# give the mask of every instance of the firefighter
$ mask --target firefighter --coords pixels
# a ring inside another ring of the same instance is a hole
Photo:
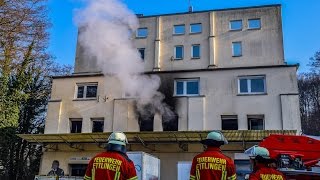
[[[59,162],[58,160],[54,160],[52,163],[52,167],[51,171],[46,175],[51,176],[56,176],[54,177],[64,176],[64,172],[63,169],[59,168]]]
[[[96,156],[91,159],[87,168],[84,180],[138,180],[134,164],[128,157],[126,153],[126,146],[128,142],[125,134],[121,132],[114,132],[108,137],[108,142],[106,147],[106,151],[96,155]]]
[[[200,142],[206,146],[206,150],[193,158],[192,165],[190,173],[190,180],[235,180],[236,178],[235,166],[233,160],[223,154],[222,153],[220,147],[222,145],[228,144],[228,142],[221,132],[217,131],[212,131],[207,135],[206,139]]]
[[[249,180],[284,180],[286,179],[284,175],[275,168],[273,164],[274,160],[270,158],[270,156],[269,152],[266,148],[258,146],[254,146],[246,151],[245,154],[249,154],[251,161],[253,165],[253,172],[249,175]]]

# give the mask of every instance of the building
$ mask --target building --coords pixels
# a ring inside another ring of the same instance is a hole
[[[204,137],[209,130],[222,130],[231,143],[224,147],[224,152],[236,160],[239,166],[244,165],[248,163],[242,155],[243,150],[251,146],[272,133],[294,134],[301,131],[298,91],[296,73],[298,65],[287,65],[284,58],[281,9],[280,5],[263,6],[181,13],[152,16],[139,16],[140,26],[133,41],[144,60],[145,74],[158,74],[162,80],[160,90],[166,97],[166,102],[173,108],[176,115],[163,123],[163,117],[156,113],[151,115],[151,120],[140,121],[134,106],[134,99],[126,98],[115,78],[101,73],[97,65],[82,55],[82,47],[78,44],[74,74],[70,76],[53,77],[52,93],[47,115],[44,135],[19,135],[31,142],[44,144],[45,148],[39,174],[45,174],[50,170],[51,162],[55,159],[60,160],[60,165],[68,175],[78,175],[82,174],[90,157],[102,150],[108,134],[113,131],[122,131],[127,132],[130,144],[128,148],[132,151],[144,151],[161,158],[161,179],[176,179],[178,171],[177,164],[182,161],[191,161],[194,155],[202,151],[203,147],[197,142]]]

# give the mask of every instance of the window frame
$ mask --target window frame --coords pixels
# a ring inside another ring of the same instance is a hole
[[[138,51],[140,55],[140,57],[144,62],[145,58],[145,49],[147,48],[138,48]],[[143,59],[140,51],[140,50],[143,50]]]
[[[96,132],[100,132],[101,131],[93,131],[94,126],[94,122],[98,121],[103,122],[103,125],[101,133],[102,132],[104,132],[104,127],[105,121],[104,123],[104,118],[93,118],[89,119],[91,120],[91,131],[92,133]]]
[[[190,25],[189,34],[198,34],[202,33],[202,29],[203,31],[202,27],[202,23],[193,23],[191,24]],[[200,29],[201,27],[200,32],[192,32],[192,26],[194,25],[200,25]]]
[[[136,31],[136,38],[141,39],[149,37],[148,36],[148,28],[146,27],[140,27],[142,28],[138,28]],[[139,36],[139,30],[143,30],[144,28],[146,31],[146,35],[144,36]]]
[[[182,45],[177,45],[175,46],[174,47],[174,60],[183,60],[184,58],[184,46]],[[181,58],[177,58],[176,55],[177,55],[176,50],[177,52],[176,48],[178,47],[182,47],[182,57]]]
[[[81,118],[69,118],[70,123],[69,128],[69,133],[73,133],[71,134],[76,133],[82,133],[83,119]],[[72,123],[74,122],[81,122],[81,127],[80,132],[72,132]]]
[[[265,130],[265,115],[263,114],[251,114],[247,115],[248,130]],[[262,127],[263,125],[262,129],[252,129],[251,121],[248,119],[259,119],[259,117],[262,122]],[[255,118],[256,117],[258,118]]]
[[[267,93],[266,80],[266,76],[264,75],[254,75],[252,76],[239,76],[238,79],[238,95],[257,95],[262,94],[262,95]],[[260,79],[258,78],[262,78],[264,83],[264,92],[252,92],[251,89],[251,80],[254,79]],[[248,92],[241,92],[240,89],[240,80],[243,79],[247,79],[247,84]]]
[[[242,45],[242,41],[234,41],[236,42],[232,42],[232,57],[240,57],[243,55],[242,51],[243,53],[242,48],[243,50]],[[240,54],[238,55],[235,54],[235,51],[234,44],[240,44]]]
[[[201,45],[199,44],[192,44],[191,49],[191,59],[200,59],[201,57]],[[194,49],[192,49],[196,46],[200,47],[199,48],[199,56],[198,57],[194,57],[194,51],[193,53]]]
[[[200,96],[200,78],[178,78],[180,79],[175,79],[174,82],[174,95],[172,95],[178,97],[183,96]],[[188,94],[187,91],[187,82],[194,82],[195,80],[198,84],[198,93],[196,94]],[[183,82],[183,94],[177,94],[177,82]]]
[[[253,19],[248,19],[248,25],[247,23],[248,27],[248,30],[260,30],[262,25],[261,24],[261,18],[251,18]],[[253,20],[259,20],[259,27],[253,27],[255,28],[250,27],[250,21],[252,21]]]
[[[238,19],[240,20],[230,20],[229,23],[229,31],[242,31],[243,27],[243,23],[242,19]],[[232,22],[239,22],[240,21],[241,22],[241,26],[240,29],[232,29],[232,24],[231,26]]]
[[[98,82],[92,82],[88,83],[76,83],[76,87],[74,99],[79,100],[94,100],[98,98]],[[96,93],[96,97],[88,97],[87,99],[86,95],[87,97],[87,87],[89,86],[96,86],[97,88]],[[78,97],[79,87],[84,87],[83,93],[83,97]]]
[[[185,30],[186,27],[185,24],[176,24],[178,25],[174,25],[173,28],[173,35],[184,35],[185,33],[186,28]],[[175,32],[175,28],[179,26],[183,26],[184,28],[184,29],[183,33],[177,33]]]
[[[221,130],[239,130],[239,126],[238,115],[221,115]],[[236,120],[237,125],[237,129],[224,129],[223,126],[223,121],[226,120]]]

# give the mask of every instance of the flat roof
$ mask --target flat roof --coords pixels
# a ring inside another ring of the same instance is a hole
[[[136,144],[134,143],[145,144],[153,144],[166,143],[170,144],[175,143],[199,143],[200,140],[205,139],[207,135],[210,131],[164,131],[160,132],[124,132],[127,136],[129,143]],[[38,144],[47,143],[106,143],[107,138],[112,132],[104,132],[102,133],[79,133],[57,134],[18,134],[19,137],[31,143],[40,143]],[[240,142],[247,141],[256,142],[261,140],[271,134],[295,135],[297,130],[222,130],[222,132],[228,140],[230,142]]]
[[[137,13],[139,19],[140,18],[148,18],[152,17],[165,16],[180,15],[187,14],[202,13],[216,11],[223,11],[236,10],[253,9],[259,8],[274,7],[281,7],[281,4],[268,4],[268,5],[250,6],[241,7],[233,8],[227,8],[217,9],[205,10],[189,12],[185,12],[171,13],[162,14],[148,15],[145,16],[142,14]]]
[[[171,73],[192,72],[218,71],[233,70],[250,69],[254,69],[273,68],[283,68],[294,67],[298,69],[299,65],[300,64],[294,64],[290,65],[271,65],[257,66],[253,66],[235,67],[229,67],[221,68],[217,67],[204,69],[187,69],[181,70],[159,71],[147,71],[143,73],[145,74],[152,74]],[[88,73],[90,72],[86,73],[74,73],[70,75],[58,76],[54,76],[51,78],[56,79],[73,78],[90,77],[94,77],[103,76],[105,75],[101,72]]]

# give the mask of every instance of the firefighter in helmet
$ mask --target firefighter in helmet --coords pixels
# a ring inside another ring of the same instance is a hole
[[[245,154],[248,154],[253,165],[253,172],[249,175],[249,180],[271,180],[275,179],[280,180],[284,180],[286,179],[284,175],[271,165],[274,163],[274,160],[270,158],[270,155],[268,149],[256,145],[252,147],[245,151]]]
[[[87,168],[84,180],[102,180],[106,179],[115,180],[138,180],[134,164],[128,157],[126,153],[126,146],[128,142],[125,134],[121,132],[113,132],[109,137],[105,152],[100,153],[91,159]]]
[[[212,131],[207,135],[206,139],[200,142],[207,147],[205,151],[199,154],[193,158],[192,165],[190,173],[190,180],[235,180],[236,178],[235,166],[233,160],[223,154],[222,153],[220,147],[222,145],[228,144],[228,142],[220,131]]]

